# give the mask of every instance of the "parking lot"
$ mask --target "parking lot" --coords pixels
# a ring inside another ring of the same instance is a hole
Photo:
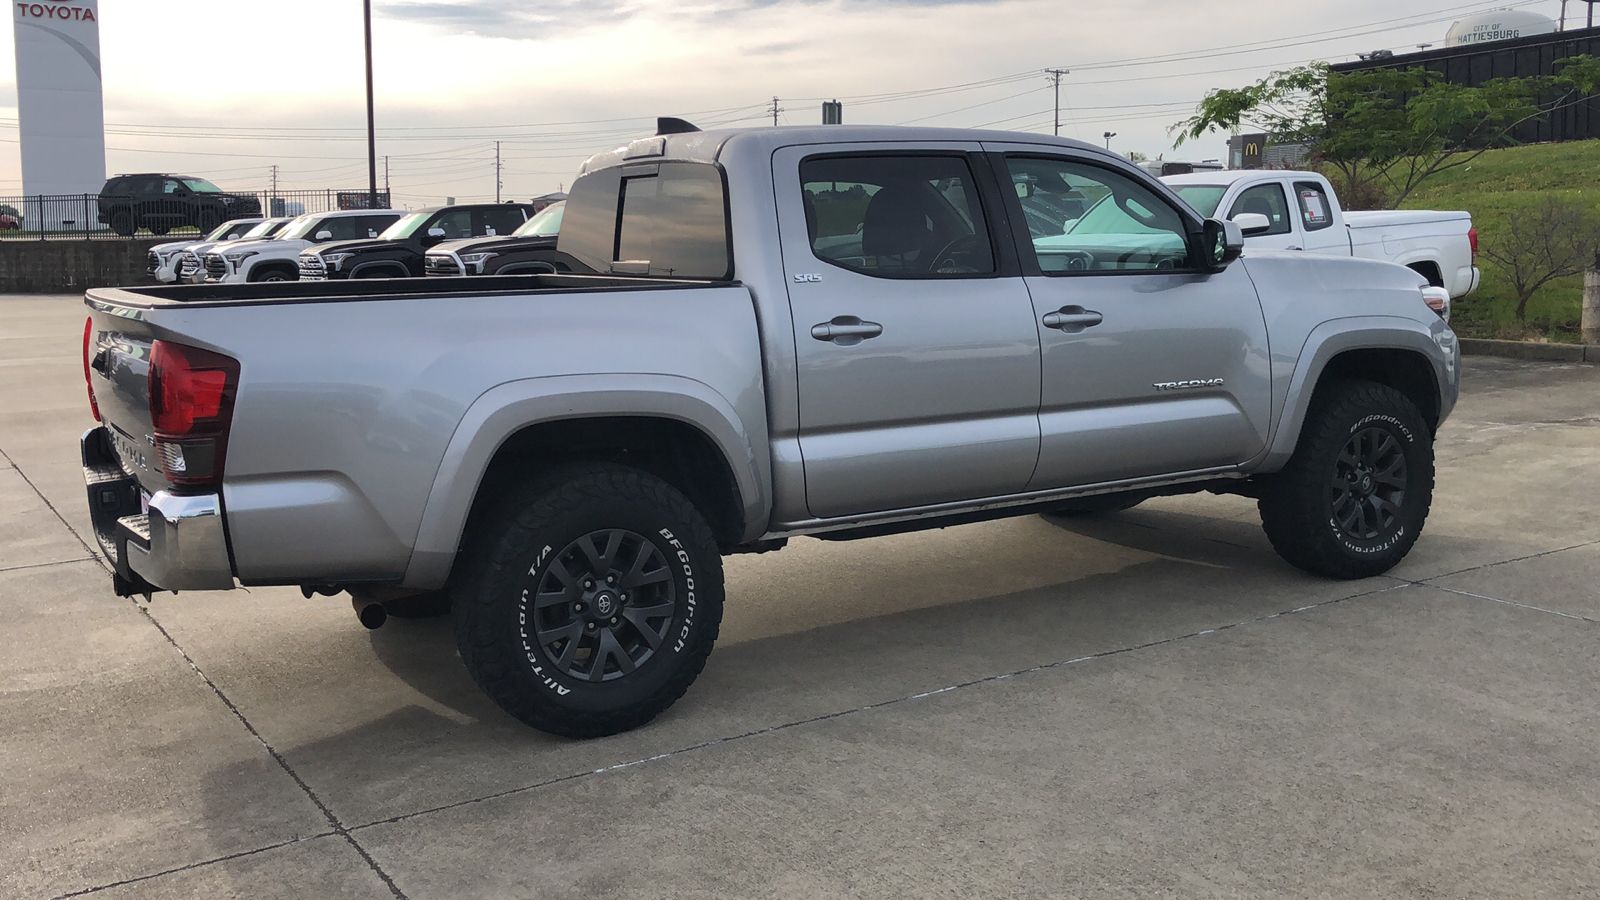
[[[1320,581],[1287,566],[1266,545],[1251,501],[1205,495],[1152,501],[1126,513],[1091,519],[1024,518],[849,544],[799,540],[779,554],[730,558],[724,638],[691,693],[649,727],[589,743],[557,739],[518,725],[478,692],[459,663],[447,620],[396,620],[372,633],[359,626],[345,597],[304,599],[294,587],[158,596],[149,604],[118,599],[90,551],[76,439],[90,422],[78,349],[84,313],[79,297],[0,297],[0,897],[251,897],[1573,897],[1600,894],[1600,700],[1600,367],[1468,358],[1462,403],[1440,436],[1435,509],[1417,549],[1391,575],[1357,582]]]

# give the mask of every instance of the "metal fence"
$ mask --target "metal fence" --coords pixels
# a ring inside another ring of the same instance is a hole
[[[92,194],[0,196],[0,240],[109,239],[171,235],[174,239],[197,237],[229,219],[266,216],[277,217],[368,207],[368,192],[363,189],[326,189],[270,192],[195,193],[182,197]],[[378,208],[388,207],[389,194],[378,192]]]

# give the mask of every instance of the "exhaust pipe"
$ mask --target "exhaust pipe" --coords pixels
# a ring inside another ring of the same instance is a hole
[[[382,603],[367,598],[352,596],[352,603],[361,624],[370,630],[379,629],[386,621],[389,615]]]

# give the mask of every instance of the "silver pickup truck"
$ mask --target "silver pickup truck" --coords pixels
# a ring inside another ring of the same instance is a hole
[[[1393,263],[1242,250],[1238,225],[1202,218],[1148,174],[1091,145],[1034,134],[890,127],[770,128],[704,133],[670,121],[665,132],[592,157],[571,189],[558,249],[589,274],[103,289],[88,292],[83,365],[100,424],[81,441],[90,508],[119,595],[286,584],[329,595],[348,590],[369,625],[391,612],[450,609],[469,673],[513,717],[570,737],[610,734],[646,723],[682,695],[707,662],[723,605],[722,554],[778,549],[791,536],[848,539],[1035,512],[1107,512],[1161,495],[1210,490],[1257,497],[1266,534],[1289,563],[1336,579],[1369,576],[1394,566],[1416,541],[1431,503],[1434,434],[1458,398],[1457,343],[1417,273]],[[1054,234],[1038,208],[1070,185],[1090,204],[1111,197],[1095,228]]]

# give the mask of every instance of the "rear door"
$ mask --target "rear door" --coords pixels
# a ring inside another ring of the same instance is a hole
[[[1232,466],[1248,461],[1264,449],[1270,414],[1269,355],[1263,313],[1244,265],[1236,263],[1220,273],[1201,273],[1192,263],[1188,234],[1197,222],[1134,174],[1096,157],[1057,153],[1037,146],[985,145],[1015,190],[1006,195],[1018,219],[1025,207],[1049,208],[1045,195],[1083,195],[1090,205],[1082,216],[1056,225],[1035,224],[1018,242],[1042,347],[1041,453],[1030,491],[1181,474]]]
[[[796,339],[800,442],[809,511],[816,517],[835,517],[1016,493],[1026,486],[1038,458],[1039,342],[1032,307],[999,211],[1000,197],[976,144],[949,143],[907,151],[891,144],[784,148],[773,156],[782,249]]]

